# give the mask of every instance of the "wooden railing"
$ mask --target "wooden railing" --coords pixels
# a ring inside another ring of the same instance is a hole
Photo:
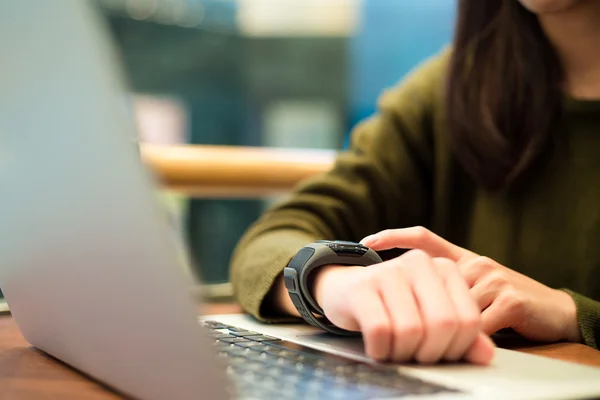
[[[178,191],[190,196],[201,197],[258,197],[283,193],[293,189],[296,184],[304,179],[329,170],[334,162],[335,152],[326,150],[283,149],[279,148],[191,145],[163,146],[144,144],[141,147],[142,158],[151,168],[166,188]]]

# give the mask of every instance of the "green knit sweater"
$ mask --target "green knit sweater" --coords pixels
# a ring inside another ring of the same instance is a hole
[[[580,101],[566,97],[561,146],[546,163],[535,171],[527,185],[499,192],[489,192],[476,185],[460,167],[451,152],[444,115],[443,97],[444,79],[448,56],[444,54],[430,60],[396,87],[382,95],[377,114],[357,127],[353,133],[350,148],[338,156],[333,170],[301,184],[287,200],[267,211],[249,230],[241,240],[232,259],[231,274],[237,299],[247,312],[264,321],[274,320],[276,316],[263,301],[277,276],[300,247],[316,239],[336,239],[357,241],[368,235],[384,229],[422,225],[454,243],[488,257],[554,288],[565,288],[577,304],[579,323],[585,343],[593,347],[600,345],[600,302],[593,299],[600,299],[600,101]]]

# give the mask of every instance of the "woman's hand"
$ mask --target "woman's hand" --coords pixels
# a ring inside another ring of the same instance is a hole
[[[394,259],[369,267],[325,266],[316,271],[314,294],[315,298],[331,322],[344,329],[362,332],[367,354],[374,359],[401,362],[413,360],[423,363],[432,363],[442,360],[458,360],[463,358],[474,363],[487,364],[492,360],[494,346],[490,339],[481,332],[480,312],[470,295],[466,283],[451,260],[431,257],[423,251],[414,250]]]
[[[419,249],[435,257],[446,257],[456,262],[461,273],[470,288],[470,292],[482,313],[482,328],[487,334],[491,334],[503,328],[511,328],[523,336],[532,340],[552,342],[564,340],[579,342],[581,337],[576,315],[576,306],[570,295],[565,292],[548,287],[528,277],[499,264],[493,260],[476,254],[453,244],[421,227],[403,229],[387,230],[363,239],[361,243],[378,251],[394,248]]]

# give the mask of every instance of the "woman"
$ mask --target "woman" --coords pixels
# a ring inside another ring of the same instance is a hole
[[[590,298],[600,295],[600,54],[600,1],[592,0],[461,0],[453,49],[429,61],[397,87],[382,97],[378,114],[355,129],[350,149],[339,156],[333,170],[302,185],[290,199],[267,212],[242,239],[232,261],[232,278],[240,304],[261,320],[275,320],[298,315],[282,284],[281,271],[301,246],[320,238],[359,241],[375,250],[414,249],[401,254],[387,251],[384,263],[368,268],[330,265],[317,270],[311,291],[328,319],[341,328],[363,332],[367,354],[378,360],[431,362],[462,359],[486,365],[493,357],[493,345],[488,335],[507,327],[528,338],[545,342],[564,341],[582,342],[594,347],[600,342],[600,303]]]

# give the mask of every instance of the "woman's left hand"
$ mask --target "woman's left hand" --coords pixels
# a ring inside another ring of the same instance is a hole
[[[578,342],[582,340],[577,320],[577,310],[572,297],[564,291],[553,289],[487,258],[450,243],[422,226],[402,229],[386,230],[365,238],[360,243],[377,251],[395,248],[406,249],[419,249],[426,252],[431,256],[448,258],[456,262],[460,272],[470,288],[470,292],[477,302],[482,312],[482,330],[490,335],[504,328],[511,328],[528,339],[548,342],[565,341]]]

